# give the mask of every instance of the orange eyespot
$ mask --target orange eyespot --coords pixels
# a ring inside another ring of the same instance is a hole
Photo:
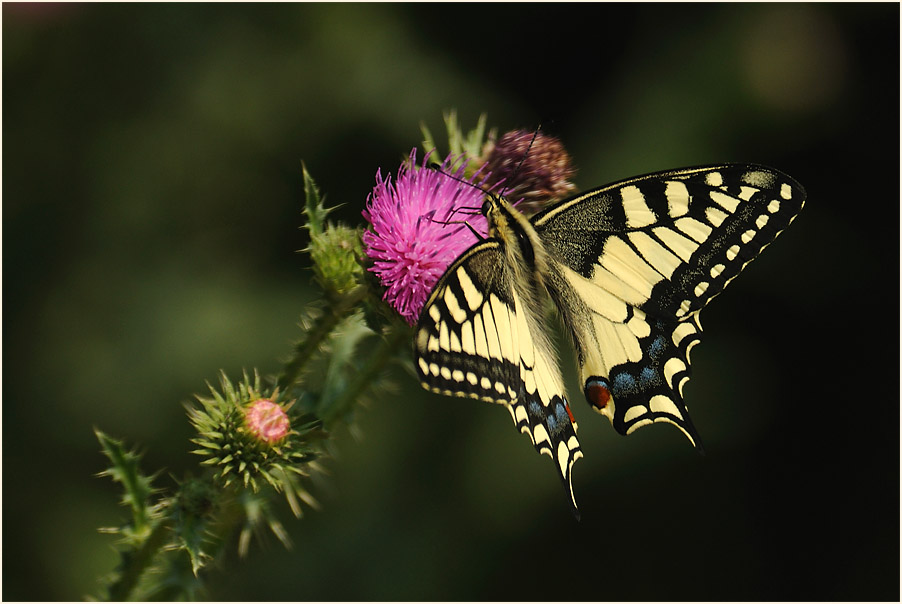
[[[586,383],[584,393],[588,403],[597,409],[601,410],[605,408],[611,398],[611,392],[606,381],[601,378],[590,378]]]

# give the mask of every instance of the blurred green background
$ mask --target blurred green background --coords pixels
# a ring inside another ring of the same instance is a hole
[[[581,189],[656,170],[717,161],[751,161],[777,166],[806,185],[810,200],[798,222],[704,313],[705,341],[695,352],[687,399],[708,454],[700,458],[673,427],[648,428],[625,439],[577,402],[584,459],[575,466],[574,483],[584,520],[574,523],[553,470],[512,427],[508,414],[493,405],[428,395],[399,369],[399,391],[359,413],[360,440],[339,433],[339,456],[315,492],[325,507],[297,522],[282,514],[296,547],[286,552],[273,538],[207,575],[210,599],[240,600],[899,600],[899,5],[481,5],[290,4],[30,5],[3,3],[3,599],[79,599],[96,590],[96,578],[114,566],[113,539],[95,531],[127,518],[116,485],[92,475],[105,467],[91,426],[142,447],[147,471],[164,467],[163,484],[195,467],[183,404],[222,368],[235,377],[246,367],[273,373],[289,350],[301,309],[317,295],[303,249],[301,159],[348,223],[356,224],[378,167],[391,172],[420,139],[419,120],[440,133],[442,110],[456,107],[468,128],[484,110],[501,130],[539,126],[562,138],[574,157]]]

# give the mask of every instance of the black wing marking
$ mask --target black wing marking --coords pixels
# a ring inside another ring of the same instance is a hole
[[[571,473],[573,464],[582,455],[576,433],[576,425],[569,410],[559,369],[552,351],[541,345],[533,330],[540,328],[541,318],[527,316],[514,285],[508,276],[500,241],[489,239],[475,245],[450,266],[438,283],[420,316],[415,339],[415,364],[422,385],[427,389],[444,395],[469,397],[505,405],[519,430],[529,435],[537,450],[553,458],[568,492],[575,513],[577,508],[572,489]]]
[[[535,229],[554,258],[562,261],[550,290],[571,329],[587,398],[623,435],[652,422],[665,420],[677,424],[698,447],[698,440],[680,393],[689,375],[689,349],[700,340],[699,311],[791,223],[804,205],[805,191],[795,180],[773,169],[752,165],[721,165],[670,171],[639,177],[583,193],[532,218]]]

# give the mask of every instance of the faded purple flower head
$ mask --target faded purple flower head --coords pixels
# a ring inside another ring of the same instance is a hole
[[[416,322],[422,308],[439,278],[454,260],[478,239],[462,221],[465,221],[482,235],[487,234],[487,221],[479,212],[485,195],[478,187],[482,181],[473,186],[455,179],[464,179],[464,165],[451,172],[453,162],[446,160],[441,169],[455,178],[426,167],[429,153],[423,159],[423,168],[416,168],[416,149],[412,149],[409,160],[401,165],[394,183],[377,170],[375,187],[369,197],[363,215],[373,227],[362,235],[367,256],[373,260],[371,271],[378,275],[386,291],[383,298],[411,324]]]
[[[561,199],[575,191],[575,186],[569,180],[575,173],[570,157],[560,140],[550,135],[523,130],[517,130],[506,133],[484,152],[485,165],[491,176],[489,182],[494,184],[504,182],[503,194],[510,200],[523,200],[518,206],[519,210],[529,214],[538,210],[549,201]]]

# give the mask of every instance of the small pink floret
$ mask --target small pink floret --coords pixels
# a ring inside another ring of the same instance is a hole
[[[290,422],[287,415],[280,405],[268,400],[263,399],[253,402],[246,410],[246,424],[251,433],[261,440],[273,444],[286,436],[290,429]]]

